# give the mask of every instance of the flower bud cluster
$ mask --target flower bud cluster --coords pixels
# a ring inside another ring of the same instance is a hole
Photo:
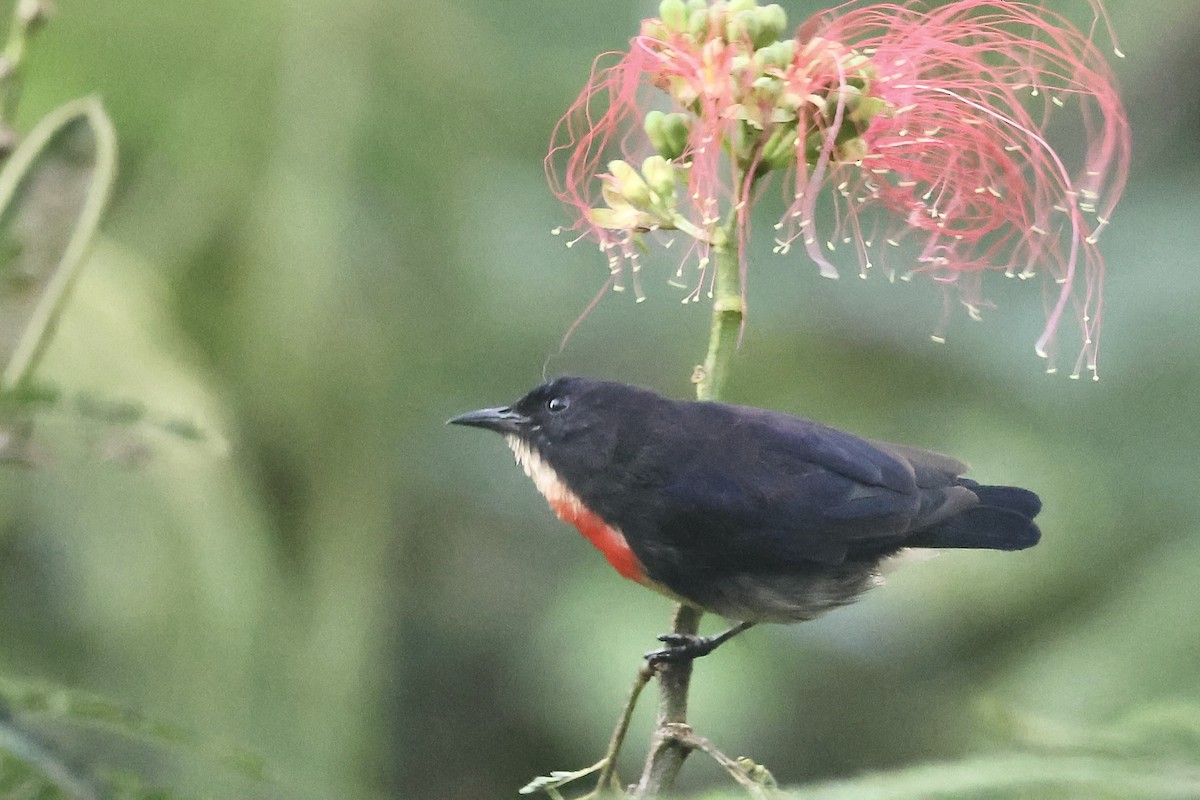
[[[782,38],[787,27],[787,14],[777,3],[759,7],[754,0],[689,0],[662,0],[659,17],[643,22],[641,41],[660,58],[662,68],[650,80],[669,94],[677,106],[695,114],[648,112],[645,131],[658,154],[673,161],[684,157],[690,133],[715,99],[719,101],[718,115],[727,122],[723,144],[742,170],[754,170],[757,178],[774,170],[794,168],[800,153],[810,165],[820,157],[825,139],[831,135],[834,145],[827,157],[835,161],[857,161],[867,150],[861,138],[875,116],[889,111],[887,102],[871,92],[875,72],[866,56],[818,38],[799,45],[795,38]],[[836,118],[837,131],[828,133]]]
[[[864,135],[875,117],[889,112],[888,103],[872,91],[876,73],[867,57],[847,47],[816,37],[801,45],[795,38],[780,39],[787,26],[787,15],[778,3],[759,7],[754,0],[662,0],[659,17],[644,21],[639,41],[658,63],[648,74],[653,85],[669,94],[679,112],[648,111],[644,118],[644,130],[655,153],[674,168],[668,173],[662,165],[653,167],[664,178],[656,198],[643,197],[639,186],[627,176],[638,173],[626,164],[601,177],[604,206],[588,210],[589,221],[601,228],[623,230],[679,229],[674,197],[680,170],[689,171],[699,156],[701,180],[711,171],[713,154],[726,153],[740,171],[757,179],[773,171],[794,169],[799,161],[815,166],[821,158],[836,163],[859,161],[869,151]],[[693,230],[697,238],[712,238],[714,217],[702,214],[702,225]],[[694,151],[698,138],[709,141],[707,156]]]
[[[954,294],[973,319],[987,306],[980,279],[989,270],[1025,279],[1041,274],[1047,287],[1047,323],[1034,348],[1053,371],[1056,335],[1064,318],[1075,317],[1081,345],[1072,376],[1096,368],[1104,264],[1096,244],[1125,187],[1130,161],[1130,127],[1113,74],[1095,39],[1108,20],[1102,0],[1087,0],[1096,18],[1083,30],[1050,8],[1050,0],[848,0],[803,22],[792,36],[782,7],[749,0],[662,0],[657,17],[645,20],[627,52],[601,56],[585,89],[558,125],[546,163],[552,189],[576,214],[571,227],[598,242],[618,278],[628,264],[636,280],[643,233],[674,230],[690,238],[671,283],[680,287],[687,263],[700,272],[684,302],[697,299],[712,286],[711,251],[747,241],[752,206],[765,178],[779,172],[788,207],[775,226],[776,253],[798,248],[829,278],[840,275],[838,260],[896,279],[924,273]]]

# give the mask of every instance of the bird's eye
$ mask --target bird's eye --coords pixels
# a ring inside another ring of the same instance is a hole
[[[569,401],[564,397],[557,396],[550,398],[547,402],[547,407],[549,411],[557,413],[565,410],[569,405]]]

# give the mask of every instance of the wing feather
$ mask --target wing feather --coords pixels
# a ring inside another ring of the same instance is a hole
[[[674,468],[662,488],[663,503],[657,524],[667,540],[692,536],[700,525],[707,533],[712,557],[728,560],[732,553],[742,567],[782,566],[781,562],[837,564],[857,554],[875,553],[900,546],[905,536],[928,520],[939,520],[979,501],[968,489],[953,484],[964,465],[954,459],[914,448],[877,443],[807,420],[760,409],[740,408],[735,415],[725,406],[697,404],[690,406],[709,418],[688,422],[687,430],[713,432],[694,441],[690,459]]]

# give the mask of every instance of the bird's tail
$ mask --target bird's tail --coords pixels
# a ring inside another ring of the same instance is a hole
[[[1041,501],[1035,493],[1022,488],[1006,486],[984,486],[965,479],[959,481],[979,497],[980,503],[964,510],[913,536],[906,541],[906,546],[936,548],[974,548],[1004,550],[1021,550],[1035,545],[1042,535],[1033,520],[1041,509]]]

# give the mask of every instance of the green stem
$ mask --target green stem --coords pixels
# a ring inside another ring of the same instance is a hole
[[[59,142],[65,136],[74,136],[75,148],[81,147],[80,129],[86,130],[93,150],[90,181],[81,200],[78,216],[56,264],[44,265],[48,273],[36,299],[36,304],[0,374],[0,393],[26,390],[34,372],[45,352],[93,241],[109,197],[116,167],[117,150],[116,135],[111,121],[97,97],[86,97],[65,104],[41,119],[30,132],[0,173],[0,212],[6,213],[20,200],[19,189],[28,179],[45,181],[68,153]],[[37,259],[49,257],[55,254],[44,246],[36,250]],[[26,192],[25,200],[39,195]],[[36,207],[45,218],[47,211]],[[63,214],[66,210],[59,208],[54,213]],[[83,169],[72,163],[72,169]],[[32,247],[24,252],[35,252]]]
[[[736,350],[745,310],[735,212],[729,222],[714,238],[712,252],[716,261],[713,313],[708,350],[704,363],[695,376],[697,399],[707,401],[715,401],[720,399],[729,374],[733,355]]]
[[[21,92],[22,72],[28,44],[34,34],[43,24],[48,13],[48,6],[41,0],[18,0],[15,4],[7,41],[0,56],[0,126],[8,128],[14,116]]]
[[[689,731],[683,731],[679,736],[681,743],[693,749],[702,751],[709,756],[726,771],[732,779],[746,790],[749,796],[755,800],[769,800],[768,786],[761,781],[756,779],[749,774],[744,766],[718,749],[708,740]]]
[[[640,694],[653,675],[653,668],[644,664],[639,671],[622,714],[612,734],[608,748],[602,763],[595,790],[580,800],[593,800],[607,796],[618,796],[621,790],[616,777],[616,761],[628,730],[629,725]]]

